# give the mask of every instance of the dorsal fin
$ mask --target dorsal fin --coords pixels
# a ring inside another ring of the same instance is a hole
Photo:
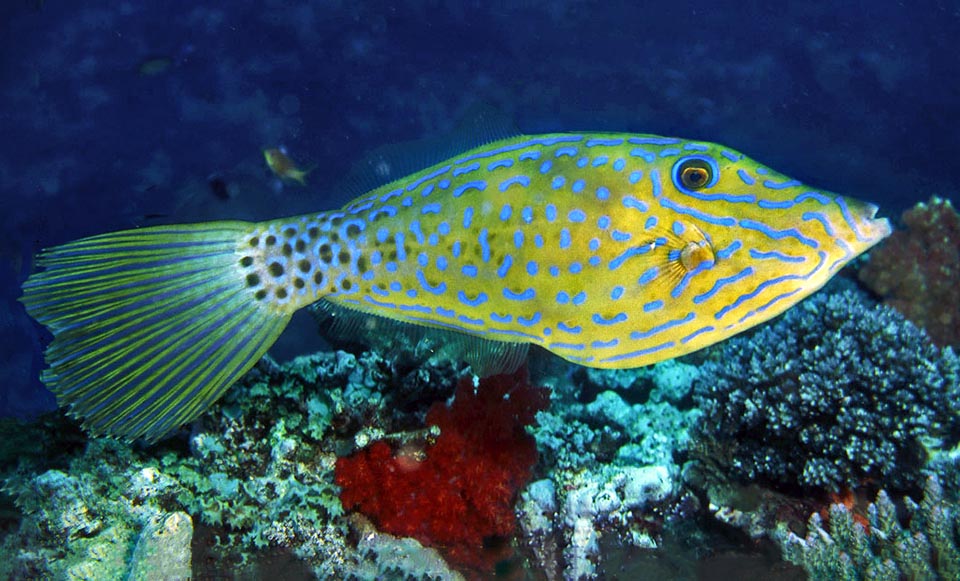
[[[361,311],[326,300],[321,300],[310,308],[320,325],[321,333],[330,340],[357,342],[385,352],[395,350],[400,346],[408,346],[425,360],[431,356],[469,364],[474,373],[481,378],[502,373],[513,373],[525,361],[528,351],[528,343],[521,343],[494,341],[454,331],[416,325]]]
[[[352,199],[393,181],[412,174],[477,147],[496,141],[521,135],[509,118],[491,106],[483,104],[475,104],[464,113],[459,123],[451,130],[436,136],[382,146],[375,149],[354,164],[343,180],[334,189],[343,200]]]

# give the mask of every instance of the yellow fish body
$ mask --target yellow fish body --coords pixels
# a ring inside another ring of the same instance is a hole
[[[720,145],[647,135],[607,134],[558,134],[510,138],[486,145],[375,190],[336,211],[258,223],[228,222],[147,228],[92,237],[46,251],[40,261],[47,269],[26,281],[23,301],[31,314],[54,332],[45,381],[96,432],[155,438],[200,413],[259,358],[282,331],[293,311],[323,299],[342,306],[410,323],[452,330],[508,345],[538,345],[576,363],[605,369],[643,366],[702,348],[772,318],[820,287],[845,264],[890,233],[888,221],[874,218],[876,207],[806,186]]]

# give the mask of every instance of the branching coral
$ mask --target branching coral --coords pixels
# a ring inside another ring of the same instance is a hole
[[[960,407],[960,362],[950,349],[941,350],[932,345],[922,332],[889,307],[870,305],[860,293],[849,290],[842,292],[822,292],[793,309],[775,323],[717,346],[714,360],[703,366],[694,394],[705,415],[700,435],[724,451],[733,475],[747,481],[762,481],[788,487],[799,485],[837,489],[843,485],[854,486],[869,476],[896,488],[917,483],[925,454],[920,440],[925,437],[955,437]]]
[[[884,243],[870,253],[869,261],[859,270],[859,277],[864,283],[883,298],[885,303],[894,307],[919,326],[925,329],[938,344],[960,346],[960,216],[949,201],[934,196],[928,203],[921,203],[903,213],[902,221],[907,229],[895,231]]]
[[[831,506],[827,523],[815,512],[810,518],[807,534],[803,539],[781,525],[774,536],[781,545],[786,559],[803,567],[813,581],[856,581],[868,579],[879,581],[897,581],[901,579],[937,579],[952,580],[960,578],[960,515],[956,506],[944,502],[939,482],[931,477],[926,484],[923,501],[918,505],[908,497],[904,499],[908,520],[905,527],[897,517],[897,508],[885,491],[880,491],[875,502],[867,507],[867,526],[858,521],[852,511],[840,503]]]
[[[341,500],[346,508],[355,508],[372,519],[381,531],[396,535],[413,537],[425,544],[436,546],[452,561],[477,570],[489,572],[493,563],[483,549],[490,539],[510,537],[515,528],[513,505],[518,491],[529,479],[537,457],[534,439],[525,433],[525,426],[533,424],[535,413],[547,405],[548,391],[528,385],[523,373],[512,376],[503,375],[484,379],[477,388],[468,378],[460,382],[451,408],[438,402],[427,414],[426,425],[438,426],[441,431],[434,444],[418,449],[407,447],[397,450],[381,440],[351,456],[338,459],[336,467],[336,483],[342,487]]]

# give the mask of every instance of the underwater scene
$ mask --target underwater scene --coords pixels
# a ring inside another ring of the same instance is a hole
[[[960,222],[956,159],[960,146],[960,5],[955,2],[553,2],[119,1],[10,0],[0,11],[0,357],[0,580],[216,580],[959,580],[960,570]]]

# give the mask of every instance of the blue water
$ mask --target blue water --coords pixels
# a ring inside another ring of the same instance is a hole
[[[0,415],[29,415],[55,404],[37,379],[46,332],[30,321],[16,300],[35,251],[81,236],[149,224],[226,218],[259,219],[336,207],[353,194],[337,187],[352,164],[378,146],[437,135],[453,128],[478,102],[497,109],[526,133],[566,130],[638,131],[703,139],[727,144],[801,181],[879,203],[889,217],[935,193],[956,199],[956,156],[960,148],[960,63],[954,46],[960,31],[960,8],[953,2],[696,2],[590,3],[574,1],[523,2],[512,8],[488,7],[487,3],[234,1],[221,2],[70,2],[11,0],[0,8],[0,341]],[[279,187],[262,162],[261,149],[283,145],[306,166],[317,165],[306,188]],[[274,354],[284,357],[316,347],[308,323],[285,335]],[[220,178],[227,193],[214,194],[209,181]]]

